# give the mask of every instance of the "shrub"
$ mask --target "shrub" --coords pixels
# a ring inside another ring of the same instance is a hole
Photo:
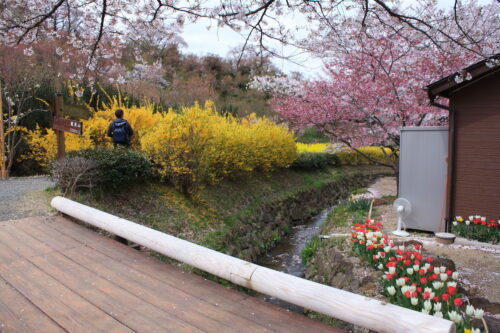
[[[76,157],[66,157],[54,162],[51,167],[51,174],[52,178],[56,184],[64,193],[64,195],[68,194],[72,196],[78,188],[93,188],[96,184],[97,168],[97,164],[92,160],[82,157],[74,156]]]
[[[292,168],[306,170],[312,170],[324,168],[330,165],[338,165],[338,160],[336,155],[327,153],[320,153],[304,152],[299,154],[296,160],[292,163]]]
[[[369,160],[359,153],[353,150],[354,151],[342,151],[335,153],[342,165],[370,165],[375,163]],[[386,157],[381,147],[371,146],[367,147],[363,147],[357,148],[366,155],[375,160],[385,163],[387,162]],[[392,153],[392,150],[388,148],[383,148],[388,156]],[[392,158],[392,163],[397,161],[398,152]]]
[[[243,172],[249,172],[255,170],[271,171],[277,168],[287,167],[296,159],[297,155],[293,134],[286,128],[275,124],[266,118],[258,118],[254,114],[240,120],[229,115],[224,117],[214,111],[212,102],[208,102],[202,107],[197,104],[192,107],[184,108],[178,113],[170,112],[148,133],[142,137],[141,142],[144,151],[154,162],[160,166],[160,173],[169,180],[184,193],[188,193],[199,184],[208,183],[216,183],[225,177]]]
[[[142,153],[132,149],[128,149],[120,147],[114,148],[99,147],[94,149],[87,149],[68,153],[65,159],[69,160],[77,158],[81,158],[92,161],[95,165],[95,173],[94,184],[99,186],[104,190],[111,190],[115,191],[134,183],[147,180],[151,178],[153,174],[152,170],[152,165],[148,158]]]

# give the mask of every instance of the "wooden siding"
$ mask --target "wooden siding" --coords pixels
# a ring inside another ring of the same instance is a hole
[[[451,107],[454,111],[455,132],[454,139],[455,150],[453,156],[453,176],[451,208],[451,216],[459,215],[464,216],[479,214],[489,218],[500,219],[500,70],[473,83],[468,86],[455,92],[451,95],[450,102]]]

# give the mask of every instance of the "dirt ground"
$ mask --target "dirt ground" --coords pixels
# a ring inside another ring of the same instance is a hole
[[[414,239],[422,242],[424,250],[428,253],[449,259],[455,263],[456,269],[460,275],[460,283],[471,294],[485,298],[493,303],[500,303],[500,245],[495,245],[473,241],[469,241],[458,236],[455,243],[451,245],[444,245],[435,241],[433,234],[415,233],[411,233],[410,239]],[[375,219],[383,222],[383,229],[388,232],[395,230],[397,222],[397,217],[391,205],[381,205],[375,207]],[[383,177],[369,187],[369,191],[379,198],[385,195],[396,195],[396,181],[394,177]]]

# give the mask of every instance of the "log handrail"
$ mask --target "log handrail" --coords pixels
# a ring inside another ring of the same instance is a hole
[[[314,282],[257,265],[172,236],[65,198],[58,196],[52,199],[51,203],[52,207],[69,216],[124,238],[167,256],[227,280],[231,282],[329,316],[379,332],[391,332],[395,333],[408,332],[447,333],[455,332],[455,326],[453,322],[356,294]]]

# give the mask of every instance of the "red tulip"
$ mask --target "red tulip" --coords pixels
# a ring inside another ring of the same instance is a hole
[[[412,297],[417,298],[418,297],[418,293],[415,291],[414,290],[411,294]]]
[[[445,294],[441,295],[442,300],[445,302],[447,302],[449,300],[449,296],[448,294]]]
[[[418,293],[422,293],[422,287],[417,287],[417,291]]]
[[[421,245],[420,244],[416,244],[415,247],[415,249],[419,250],[421,247]]]
[[[428,280],[424,277],[422,277],[421,279],[420,277],[420,282],[422,285],[426,285],[427,281]]]
[[[356,237],[354,240],[353,238],[353,242],[356,242],[354,243],[358,242],[358,240]]]
[[[426,261],[430,263],[434,260],[430,257],[429,257],[425,259],[427,260]]]
[[[392,256],[392,257],[389,258],[390,261],[393,262],[397,259],[396,258]]]
[[[419,269],[419,275],[425,275],[426,273],[424,269]]]
[[[430,292],[426,291],[427,292],[424,292],[423,296],[424,300],[428,300],[430,297]]]
[[[439,302],[439,298],[440,297],[436,296],[434,297],[433,298],[434,303],[435,302]]]
[[[460,307],[462,305],[462,301],[461,298],[455,298],[453,302],[455,306]]]
[[[408,298],[412,297],[411,296],[411,295],[410,291],[406,291],[405,293],[405,297]]]
[[[369,250],[372,250],[373,249],[373,245],[370,244],[369,246],[368,244],[366,248]]]
[[[452,295],[456,294],[456,287],[450,286],[448,286],[447,290],[450,295]]]
[[[403,262],[405,266],[410,266],[411,262],[410,260],[406,260]]]
[[[409,278],[410,277],[407,276],[403,277],[405,281],[405,283],[408,283],[409,282]]]
[[[449,276],[451,276],[453,272],[450,270],[446,270],[446,274]]]
[[[388,274],[386,275],[388,280],[392,280],[393,276],[393,274]]]
[[[430,281],[434,281],[434,280],[438,279],[438,275],[434,273],[430,275],[429,278]]]
[[[372,260],[374,261],[378,260],[378,259],[377,255],[372,255]]]

